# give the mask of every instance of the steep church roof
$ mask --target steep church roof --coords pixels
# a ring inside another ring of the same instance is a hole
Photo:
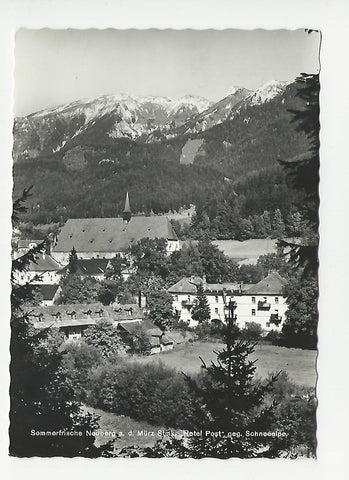
[[[151,238],[149,239],[163,238],[169,240],[177,240],[177,237],[168,218],[163,216],[154,216],[150,217],[142,216],[134,216],[127,224],[120,218],[99,218],[69,219],[62,228],[58,236],[57,243],[53,250],[55,252],[70,252],[74,246],[77,252],[118,252],[123,251],[143,238]]]
[[[124,211],[122,212],[127,213],[131,213],[130,203],[129,199],[129,195],[127,191],[126,195]]]

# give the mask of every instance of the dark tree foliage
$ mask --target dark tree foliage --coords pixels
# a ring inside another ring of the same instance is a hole
[[[297,385],[289,379],[286,372],[282,372],[272,386],[272,390],[265,400],[267,401],[274,399],[277,403],[275,413],[275,420],[272,428],[285,432],[287,435],[275,439],[275,443],[277,447],[282,449],[285,454],[288,458],[307,457],[315,457],[317,444],[316,435],[316,414],[317,402],[314,390],[309,388]],[[269,379],[273,376],[270,374]]]
[[[98,289],[97,297],[100,302],[105,305],[109,305],[115,301],[117,295],[121,288],[121,281],[118,281],[109,279],[105,279],[100,282]]]
[[[49,329],[38,330],[32,327],[26,313],[22,307],[22,301],[30,299],[32,285],[15,285],[13,280],[15,272],[23,272],[43,246],[41,245],[14,261],[12,279],[13,289],[12,293],[11,332],[10,350],[11,354],[10,371],[11,375],[10,392],[10,455],[22,457],[41,456],[65,456],[69,457],[78,456],[96,457],[101,455],[101,451],[94,446],[94,438],[86,436],[86,431],[97,429],[96,418],[90,415],[84,415],[74,397],[74,393],[66,381],[62,366],[62,353],[60,349],[61,340]],[[18,221],[19,215],[25,211],[25,203],[30,191],[26,190],[20,199],[14,202],[13,221]],[[53,436],[49,432],[62,432]]]
[[[100,350],[94,346],[88,344],[84,340],[64,344],[63,366],[64,374],[70,386],[74,392],[76,397],[80,401],[85,402],[90,387],[89,380],[89,375],[92,369],[96,368],[103,363],[103,356]]]
[[[108,358],[125,352],[126,346],[118,332],[115,326],[111,323],[107,321],[101,321],[96,324],[89,326],[84,333],[84,340],[86,344],[97,349],[104,358]]]
[[[173,318],[172,295],[165,290],[152,289],[147,292],[147,305],[148,315],[151,320],[162,330],[164,330],[171,325]]]
[[[78,258],[76,250],[74,246],[73,247],[69,255],[68,270],[70,274],[76,273],[77,269],[77,262]]]
[[[60,284],[62,289],[60,297],[60,303],[65,304],[94,303],[97,300],[99,288],[98,282],[93,278],[88,277],[82,278],[78,273],[72,273],[74,274],[69,274],[62,278]]]
[[[146,332],[146,330],[143,325],[137,325],[133,332],[132,338],[129,339],[128,349],[128,353],[138,355],[150,355],[151,351],[151,344],[149,339],[149,335]],[[127,340],[125,338],[125,343]]]
[[[306,153],[280,162],[285,169],[289,181],[293,188],[300,192],[305,196],[301,206],[302,210],[302,215],[307,222],[310,229],[310,235],[302,241],[301,245],[287,242],[281,242],[281,245],[291,247],[291,260],[296,266],[304,268],[305,274],[317,272],[318,264],[318,228],[319,218],[318,214],[319,202],[319,193],[318,189],[319,181],[319,95],[320,87],[318,74],[303,74],[295,80],[298,87],[297,95],[303,100],[305,107],[298,110],[289,110],[293,115],[293,121],[296,125],[297,130],[304,133],[308,139],[309,147]]]
[[[265,399],[277,377],[272,377],[270,381],[263,385],[254,381],[255,364],[247,358],[254,350],[254,345],[248,342],[236,340],[232,325],[228,325],[226,329],[226,347],[217,353],[217,360],[208,367],[203,361],[202,372],[198,378],[186,377],[192,399],[196,399],[194,411],[186,418],[186,429],[200,433],[187,439],[176,437],[168,441],[160,441],[154,448],[125,450],[123,455],[156,457],[167,456],[186,458],[202,458],[206,457],[223,458],[229,458],[233,457],[246,458],[267,457],[274,458],[281,455],[281,450],[270,437],[258,434],[268,431],[276,421],[275,412],[276,404],[272,401],[267,406]],[[248,435],[251,431],[256,435]]]
[[[317,349],[317,335],[318,313],[317,305],[318,295],[318,284],[317,279],[307,276],[298,275],[289,281],[284,290],[284,294],[287,298],[288,308],[286,312],[286,318],[282,328],[282,341],[288,346],[292,347]]]
[[[207,297],[206,297],[203,286],[200,283],[197,287],[197,294],[191,311],[191,315],[192,319],[201,323],[208,321],[210,318],[210,309]]]
[[[108,363],[94,372],[91,376],[91,386],[90,395],[88,400],[90,405],[116,414],[129,416],[134,419],[148,422],[152,425],[179,428],[187,428],[187,420],[198,408],[197,402],[191,395],[185,379],[181,374],[159,362],[149,364],[135,361],[124,360],[115,365]]]

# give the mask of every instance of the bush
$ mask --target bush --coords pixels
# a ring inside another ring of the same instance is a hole
[[[253,341],[259,341],[262,335],[262,328],[260,324],[253,322],[249,322],[245,324],[245,328],[241,330],[241,336],[244,340]]]
[[[103,357],[99,350],[93,346],[87,345],[82,339],[81,341],[66,343],[64,347],[63,364],[65,375],[71,386],[78,400],[85,401],[89,387],[89,374],[91,369],[95,368],[103,362]]]
[[[271,330],[264,338],[264,341],[273,345],[280,345],[281,343],[281,334],[275,330]]]
[[[294,458],[298,456],[314,457],[316,454],[316,413],[317,403],[314,390],[306,387],[297,385],[290,380],[286,372],[281,372],[276,382],[273,383],[270,398],[266,401],[273,399],[276,403],[275,419],[273,429],[282,431],[288,434],[286,437],[275,439],[275,446],[282,449],[287,452],[289,457]],[[271,378],[273,374],[269,374],[269,379]]]
[[[188,420],[195,403],[189,394],[189,390],[184,376],[178,373],[173,369],[165,366],[161,363],[144,364],[136,361],[123,360],[117,365],[107,364],[94,371],[91,376],[91,391],[88,402],[94,407],[118,414],[126,415],[136,420],[145,421],[153,425],[180,428],[187,428]]]
[[[145,329],[141,324],[134,329],[132,337],[130,339],[128,353],[132,354],[141,355],[150,355],[151,351],[151,344],[148,336]]]

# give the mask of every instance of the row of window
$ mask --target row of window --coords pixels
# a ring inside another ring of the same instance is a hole
[[[279,302],[279,297],[275,297],[274,300],[275,300],[275,304],[278,304]],[[173,297],[174,301],[178,301],[178,295],[173,295]],[[218,303],[219,303],[219,296],[215,296],[215,302]],[[252,303],[256,303],[256,297],[253,296],[252,299]],[[189,295],[188,294],[187,300],[189,301],[191,300],[191,296]],[[266,302],[267,302],[267,297],[263,297],[263,301]]]
[[[256,316],[256,309],[252,309],[251,311],[251,315],[254,316]],[[275,310],[274,314],[275,313],[277,316],[278,314],[278,310]]]
[[[280,303],[279,302],[279,297],[275,297],[274,299],[276,304]],[[266,296],[263,297],[263,302],[267,303],[267,299],[268,300]],[[252,303],[256,303],[256,297],[252,297]]]

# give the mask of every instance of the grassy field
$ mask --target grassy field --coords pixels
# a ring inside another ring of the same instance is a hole
[[[241,263],[256,264],[259,256],[276,252],[276,244],[277,240],[273,239],[252,239],[243,241],[231,240],[217,240],[213,242],[226,256],[235,260]]]
[[[314,388],[316,381],[316,372],[315,368],[316,352],[307,350],[290,349],[268,345],[257,345],[251,359],[256,360],[256,377],[265,378],[269,372],[284,370],[288,373],[290,378],[298,384]],[[115,443],[115,450],[134,445],[145,447],[154,445],[156,441],[162,437],[163,426],[155,427],[145,422],[133,420],[129,417],[106,412],[86,406],[85,410],[100,416],[99,425],[99,432],[115,432],[118,438]],[[147,363],[161,362],[175,369],[189,374],[198,372],[201,364],[199,356],[203,358],[207,364],[216,358],[214,352],[221,348],[223,344],[210,342],[196,342],[181,345],[174,350],[147,357],[141,357],[137,360]],[[96,436],[95,444],[98,446],[110,440],[112,436]]]
[[[286,371],[291,379],[297,384],[310,387],[314,387],[316,383],[316,371],[315,367],[316,359],[316,351],[305,350],[272,346],[273,345],[257,345],[251,359],[257,359],[256,366],[256,376],[263,379],[271,372],[282,370]],[[189,374],[198,372],[201,365],[200,356],[208,364],[217,357],[213,353],[222,347],[222,344],[209,342],[197,342],[193,343],[188,343],[178,346],[173,350],[156,355],[139,358],[143,362],[158,362],[160,361],[169,366]]]

